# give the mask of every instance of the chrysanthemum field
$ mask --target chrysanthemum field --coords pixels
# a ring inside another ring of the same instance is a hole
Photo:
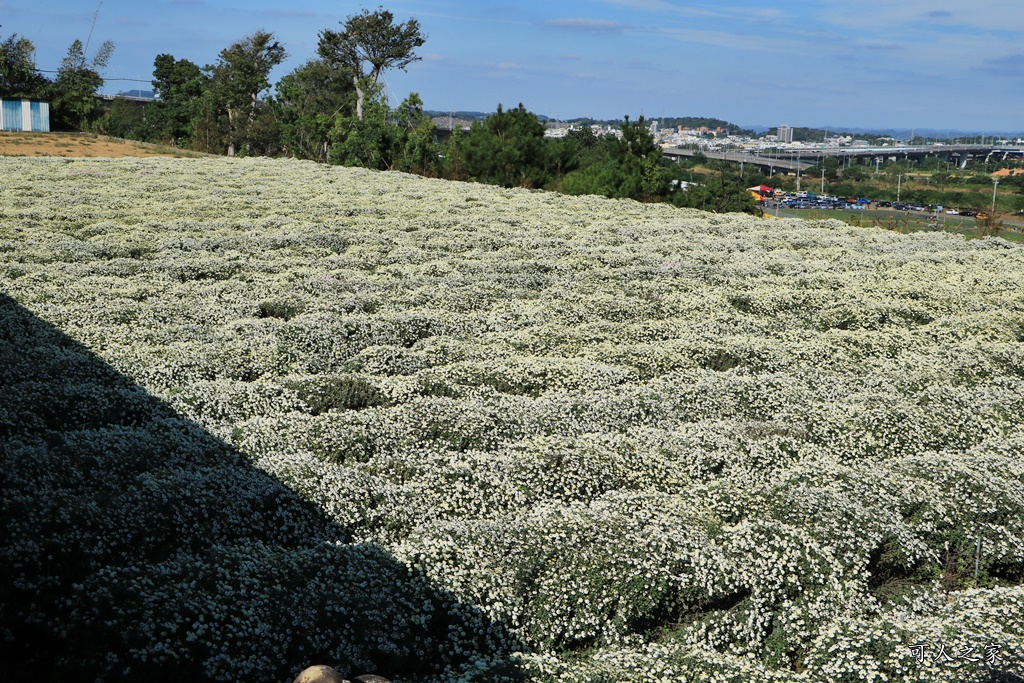
[[[776,221],[274,160],[118,160],[6,159],[0,161],[1,648],[8,672],[50,672],[58,680],[286,681],[310,664],[330,664],[349,677],[368,672],[414,681],[722,681],[829,682],[1020,680],[1024,655],[1024,250],[1003,241],[855,229],[836,222]]]

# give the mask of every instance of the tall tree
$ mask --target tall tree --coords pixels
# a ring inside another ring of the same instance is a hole
[[[238,145],[247,150],[251,144],[258,114],[263,110],[260,103],[261,95],[270,88],[269,75],[272,68],[283,62],[288,54],[270,32],[259,30],[221,51],[217,64],[209,68],[212,74],[212,92],[228,118],[228,154],[233,156]]]
[[[275,101],[282,130],[282,142],[289,155],[326,162],[329,158],[331,133],[339,116],[350,116],[354,106],[354,91],[352,87],[350,68],[325,59],[315,59],[307,62],[285,77],[277,84]]]
[[[176,146],[182,138],[190,137],[193,132],[193,123],[198,111],[198,104],[209,86],[210,77],[201,70],[199,66],[186,59],[177,60],[172,54],[160,54],[155,58],[152,84],[158,100],[149,106],[150,117],[159,134]]]
[[[544,137],[545,127],[534,113],[527,111],[521,103],[516,109],[504,110],[500,104],[496,112],[481,122],[475,122],[465,140],[465,164],[468,174],[477,181],[509,187],[515,186],[537,188],[542,187],[550,180],[548,150]]]
[[[18,99],[23,98],[41,98],[45,96],[49,81],[38,71],[35,61],[35,46],[29,39],[13,34],[0,44],[0,98]]]
[[[104,42],[91,60],[87,59],[83,45],[77,38],[71,45],[58,70],[54,86],[53,111],[52,115],[58,127],[66,127],[82,129],[86,128],[89,120],[99,108],[94,96],[104,82],[100,73],[107,65],[114,49],[114,44],[109,40]]]
[[[424,112],[422,99],[413,91],[394,112],[400,133],[399,138],[402,148],[399,152],[398,166],[400,170],[427,176],[436,176],[439,170],[438,165],[439,148],[434,139],[434,124],[431,118]]]
[[[376,85],[383,71],[390,68],[405,69],[410,63],[422,59],[413,52],[424,44],[426,36],[421,33],[419,22],[413,18],[402,24],[396,24],[392,12],[379,8],[373,12],[365,9],[359,14],[348,17],[343,25],[343,30],[338,32],[328,29],[321,31],[318,52],[321,57],[332,62],[345,65],[351,69],[352,82],[356,91],[356,116],[361,121],[364,117],[364,107],[367,85]]]

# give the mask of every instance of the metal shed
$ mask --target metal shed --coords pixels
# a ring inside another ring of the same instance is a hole
[[[2,131],[50,132],[50,123],[49,102],[23,99],[11,100],[0,100],[0,112],[2,112]]]

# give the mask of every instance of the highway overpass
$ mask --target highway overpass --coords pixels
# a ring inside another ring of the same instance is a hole
[[[1024,146],[964,145],[927,145],[923,146],[884,147],[822,147],[795,149],[777,148],[758,151],[709,151],[705,149],[663,149],[663,154],[669,158],[690,157],[701,154],[708,158],[753,165],[766,172],[805,170],[819,163],[823,158],[834,157],[844,164],[855,159],[881,164],[890,161],[910,160],[918,163],[927,157],[935,157],[963,168],[970,160],[1024,158]]]

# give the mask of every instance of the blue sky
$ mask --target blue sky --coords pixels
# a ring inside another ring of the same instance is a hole
[[[1024,131],[1024,0],[789,0],[775,4],[742,0],[572,0],[544,1],[401,0],[382,3],[401,20],[416,16],[429,38],[419,52],[423,60],[385,76],[394,105],[412,91],[419,92],[428,108],[492,111],[499,102],[511,107],[521,102],[538,113],[561,117],[712,116],[744,125],[839,126]],[[372,4],[307,0],[103,0],[92,37],[90,53],[107,38],[116,44],[107,72],[109,92],[149,86],[121,79],[150,79],[154,57],[163,52],[204,65],[216,62],[218,51],[257,29],[271,30],[287,48],[290,59],[272,75],[275,80],[314,55],[320,29],[338,29],[340,21]],[[72,40],[87,39],[98,4],[97,0],[0,0],[0,37],[18,33],[35,42],[39,68],[56,69]]]

